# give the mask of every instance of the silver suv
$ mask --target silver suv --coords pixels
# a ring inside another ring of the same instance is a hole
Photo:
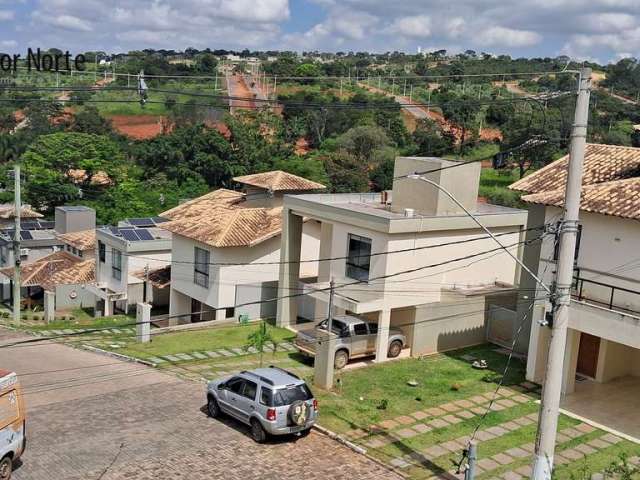
[[[207,386],[207,402],[209,415],[215,418],[225,413],[250,426],[253,439],[260,443],[266,440],[267,434],[276,435],[296,433],[303,436],[308,434],[318,415],[318,404],[312,393],[304,381],[294,374],[277,367],[272,366],[248,371],[243,371],[236,375],[209,382]]]
[[[332,318],[332,332],[338,336],[335,350],[334,365],[336,369],[343,369],[350,359],[367,356],[375,354],[376,350],[378,327],[377,323],[370,323],[350,315],[342,315]],[[314,328],[299,331],[294,342],[295,347],[304,355],[314,357],[316,352],[317,329],[327,330],[328,321],[324,320]],[[390,328],[388,342],[388,357],[393,358],[398,356],[406,343],[406,338],[402,331],[394,328]]]

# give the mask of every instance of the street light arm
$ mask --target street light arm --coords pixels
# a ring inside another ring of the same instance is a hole
[[[415,179],[423,181],[435,187],[441,191],[446,195],[459,207],[486,233],[520,266],[549,294],[552,293],[549,287],[537,276],[519,259],[513,254],[498,240],[490,230],[483,225],[477,217],[466,208],[446,189],[436,182],[435,182],[416,173],[405,176],[405,178]]]

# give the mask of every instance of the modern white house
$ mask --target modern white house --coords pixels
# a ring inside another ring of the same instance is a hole
[[[171,234],[160,227],[166,220],[160,217],[130,219],[119,222],[118,226],[99,227],[96,231],[96,266],[95,283],[86,287],[95,295],[95,314],[108,316],[118,312],[127,312],[139,302],[147,301],[157,307],[168,303],[168,294],[155,290],[152,282],[146,281],[154,271],[167,267],[171,262]]]
[[[519,282],[520,271],[511,257],[480,229],[474,220],[437,188],[419,179],[399,178],[415,172],[432,171],[425,176],[448,190],[507,246],[514,255],[521,256],[527,220],[527,211],[486,204],[478,201],[480,165],[433,158],[397,157],[395,163],[393,190],[389,192],[358,194],[311,194],[284,197],[277,325],[293,328],[301,315],[299,298],[288,296],[302,284],[309,296],[316,299],[315,312],[309,319],[318,322],[327,317],[328,284],[333,278],[335,314],[349,313],[378,323],[377,361],[385,361],[389,327],[401,328],[407,337],[412,355],[435,353],[487,341],[508,342],[513,338],[517,298],[514,288]],[[319,259],[332,259],[320,262],[317,278],[310,281],[303,278],[299,260],[313,256],[302,240],[303,225],[311,221],[320,222]]]
[[[233,178],[244,187],[242,192],[220,189],[180,205],[160,215],[171,220],[161,226],[172,233],[172,250],[170,312],[171,324],[237,318],[241,317],[250,319],[275,317],[276,302],[267,300],[276,298],[280,255],[280,236],[282,225],[282,201],[285,194],[295,195],[324,189],[324,185],[281,171],[274,171]],[[320,231],[318,222],[309,221],[304,224],[302,237],[307,259],[317,258],[319,245]],[[317,276],[317,263],[309,262],[304,264],[303,275]]]
[[[640,424],[635,407],[640,390],[640,148],[608,145],[588,144],[585,155],[581,203],[579,240],[575,257],[575,270],[564,365],[563,388],[566,404],[579,409],[581,414],[589,416],[615,411],[607,420],[607,425],[615,424],[624,430],[633,424],[634,434],[640,434]],[[511,189],[527,193],[522,199],[529,204],[529,224],[553,223],[560,219],[564,202],[568,155],[511,185]],[[532,310],[533,321],[527,366],[527,379],[540,383],[544,380],[550,329],[541,325],[553,307],[547,301],[539,300]],[[546,246],[531,245],[526,255],[528,266],[549,285],[554,281],[557,253],[553,243]],[[523,284],[530,288],[536,288],[531,279],[524,279]],[[538,298],[544,292],[539,289]]]

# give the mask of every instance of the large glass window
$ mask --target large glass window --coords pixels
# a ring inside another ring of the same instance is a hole
[[[348,241],[348,257],[346,261],[346,276],[358,280],[365,281],[369,280],[371,245],[371,239],[363,237],[357,235],[349,234]]]
[[[98,241],[99,259],[100,262],[105,263],[106,261],[106,246],[102,241]]]
[[[116,249],[112,249],[112,277],[120,281],[122,277],[122,253]]]
[[[209,265],[210,253],[208,250],[202,249],[198,247],[194,247],[194,282],[195,284],[203,287],[208,288],[209,284]]]

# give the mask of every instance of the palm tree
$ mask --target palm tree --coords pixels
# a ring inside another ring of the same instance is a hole
[[[259,354],[259,362],[261,368],[263,365],[263,353],[266,346],[269,346],[275,354],[276,348],[276,344],[267,328],[267,323],[263,320],[258,329],[249,335],[247,344],[243,348],[246,352],[252,347],[256,349]]]

